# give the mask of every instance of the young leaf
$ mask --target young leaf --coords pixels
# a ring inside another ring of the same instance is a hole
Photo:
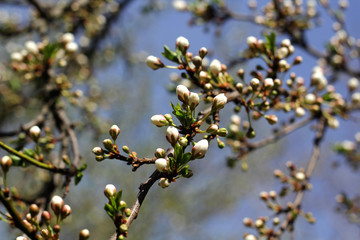
[[[266,46],[271,52],[274,56],[276,48],[276,36],[275,32],[271,32],[273,33],[267,35],[266,33],[265,36],[265,37],[267,41]]]
[[[164,45],[164,52],[162,54],[163,56],[171,61],[175,62],[180,64],[180,55],[176,52],[170,49],[168,46]]]
[[[75,183],[76,186],[81,180],[83,176],[83,173],[82,172],[78,172],[75,177],[75,181],[74,179]]]
[[[114,215],[114,209],[110,204],[106,203],[105,204],[104,208],[107,213],[110,217],[113,217]]]

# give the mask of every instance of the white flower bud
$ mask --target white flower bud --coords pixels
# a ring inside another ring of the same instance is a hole
[[[21,236],[19,236],[15,239],[18,240],[28,240],[28,238]]]
[[[190,92],[186,86],[182,85],[178,85],[176,88],[176,92],[178,99],[182,102],[186,104],[189,102]]]
[[[12,61],[21,62],[23,59],[23,55],[21,53],[17,52],[15,52],[11,53],[11,57],[10,55]]]
[[[41,130],[40,129],[38,126],[34,126],[30,128],[29,133],[30,137],[35,141],[37,141],[40,135]]]
[[[212,109],[214,110],[218,110],[224,108],[224,107],[227,102],[227,96],[226,98],[225,94],[221,93],[222,94],[218,94],[213,100]]]
[[[207,55],[208,51],[205,47],[202,47],[199,51],[199,55],[202,59],[203,58]]]
[[[291,45],[291,41],[288,39],[283,39],[281,42],[281,46],[284,47],[289,47]]]
[[[101,147],[94,147],[92,150],[92,152],[96,155],[103,155],[103,152]]]
[[[189,43],[188,39],[184,38],[186,37],[181,36],[177,38],[176,41],[176,45],[179,50],[184,53],[189,47]]]
[[[158,158],[155,162],[156,169],[160,172],[163,172],[168,170],[168,161],[166,159],[162,158]]]
[[[253,36],[248,36],[246,41],[248,46],[251,48],[255,48],[257,44],[257,38]]]
[[[185,137],[180,137],[179,140],[179,144],[184,147],[187,146],[188,142],[187,138]]]
[[[360,92],[356,92],[352,94],[351,99],[353,104],[359,104],[360,102]]]
[[[314,104],[316,101],[316,96],[314,94],[310,93],[306,95],[305,96],[305,102],[308,104]]]
[[[219,60],[215,59],[210,63],[209,69],[211,74],[215,76],[216,76],[220,73],[222,68],[221,66],[221,62]]]
[[[208,149],[208,141],[206,139],[202,139],[204,140],[201,140],[194,145],[192,149],[192,158],[195,159],[199,159],[204,157]]]
[[[33,41],[28,41],[25,43],[25,47],[28,52],[33,54],[37,54],[39,51],[37,44]]]
[[[353,142],[348,140],[344,140],[341,144],[341,146],[342,146],[344,150],[349,151],[354,151],[356,148],[356,144]]]
[[[295,174],[295,178],[300,181],[301,181],[305,180],[306,177],[304,172],[298,172]]]
[[[235,125],[240,125],[241,121],[241,117],[239,115],[235,115],[235,114],[230,117],[230,122]]]
[[[107,184],[105,187],[104,191],[104,195],[108,198],[115,196],[116,192],[116,187],[112,184]]]
[[[193,110],[198,106],[200,101],[199,96],[197,93],[191,92],[189,98],[189,105],[191,110]]]
[[[78,51],[78,44],[74,42],[70,42],[65,45],[65,50],[70,53],[74,53]]]
[[[252,78],[250,82],[250,86],[255,89],[260,85],[260,83],[259,79],[255,78]]]
[[[51,207],[55,214],[55,215],[59,215],[61,210],[64,205],[64,201],[63,200],[60,196],[56,195],[54,196],[53,196],[50,203]]]
[[[149,56],[148,56],[146,60],[146,64],[149,65],[147,66],[154,70],[161,68],[163,68],[165,66],[158,57],[152,56],[153,55]]]
[[[255,222],[255,226],[258,228],[260,228],[264,226],[264,221],[261,219],[257,219]]]
[[[174,9],[178,11],[186,11],[187,9],[187,5],[186,1],[182,0],[174,0],[172,3]]]
[[[4,173],[8,172],[8,171],[12,164],[12,159],[8,156],[3,156],[1,159],[0,163]]]
[[[279,67],[281,71],[286,71],[288,70],[290,66],[289,65],[285,59],[283,59],[279,61]]]
[[[164,116],[159,114],[160,115],[155,115],[151,117],[151,120],[152,124],[153,124],[158,127],[167,126],[168,124],[168,122]]]
[[[109,128],[109,133],[113,140],[115,141],[120,133],[120,128],[116,125],[112,125],[110,129]]]
[[[288,56],[289,55],[289,51],[287,47],[282,47],[278,49],[277,52],[277,56],[281,59],[282,59]]]
[[[297,107],[295,110],[295,113],[297,117],[301,117],[305,115],[306,114],[305,109],[301,107]]]
[[[160,178],[160,179],[158,183],[159,186],[163,188],[169,187],[170,184],[167,178]]]
[[[172,126],[170,126],[167,128],[166,135],[166,139],[173,145],[175,145],[178,140],[180,136],[178,129]]]
[[[81,230],[79,238],[79,240],[86,240],[90,237],[90,233],[88,229],[85,229]]]
[[[264,86],[267,88],[272,88],[274,86],[274,82],[272,78],[266,78],[264,81]]]
[[[66,43],[64,44],[69,43],[74,41],[74,35],[71,33],[64,33],[61,37],[61,42]]]
[[[257,239],[254,235],[250,234],[248,234],[247,236],[246,234],[245,240],[257,240]]]
[[[61,218],[64,219],[71,214],[72,211],[70,206],[68,205],[64,205],[61,210]]]
[[[265,115],[265,119],[266,119],[268,123],[272,125],[277,123],[278,121],[278,117],[275,115]]]
[[[218,125],[214,124],[212,124],[207,128],[206,132],[212,134],[218,133],[217,132],[219,129]]]
[[[154,155],[158,158],[164,158],[165,156],[165,150],[162,148],[157,148]]]
[[[334,117],[330,117],[330,119],[329,117],[327,121],[329,126],[330,127],[334,129],[337,129],[338,128],[340,123],[339,123],[338,119],[337,119]]]
[[[353,77],[354,78],[349,79],[348,83],[348,87],[350,91],[354,91],[359,85],[359,81],[358,79]]]

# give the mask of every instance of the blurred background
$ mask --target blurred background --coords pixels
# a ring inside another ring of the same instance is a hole
[[[101,145],[103,139],[108,138],[108,128],[115,123],[122,129],[117,142],[120,146],[126,145],[139,156],[152,157],[156,147],[168,148],[168,144],[165,138],[165,128],[158,128],[151,124],[150,117],[156,114],[171,113],[170,101],[177,102],[176,95],[169,91],[177,85],[172,80],[180,71],[165,69],[154,71],[146,67],[145,60],[148,55],[154,55],[169,63],[161,57],[164,44],[174,49],[176,37],[185,36],[190,42],[190,51],[196,54],[202,46],[209,50],[208,60],[216,58],[225,63],[239,57],[246,47],[246,37],[252,35],[262,39],[264,28],[251,23],[231,20],[220,25],[198,22],[191,24],[192,14],[173,10],[172,1],[150,0],[117,1],[124,5],[116,16],[105,21],[103,17],[111,15],[114,6],[107,2],[106,14],[94,11],[93,15],[85,16],[84,24],[75,31],[75,40],[86,58],[78,57],[76,66],[69,67],[68,72],[72,91],[81,90],[85,99],[78,107],[67,102],[66,105],[70,120],[76,122],[82,159],[88,166],[80,185],[71,184],[70,192],[64,201],[72,207],[72,215],[65,220],[60,239],[76,239],[81,228],[89,228],[92,239],[108,239],[114,231],[114,226],[103,209],[106,199],[102,192],[106,184],[111,183],[123,191],[123,198],[130,206],[136,198],[138,187],[154,170],[154,166],[143,166],[133,173],[130,166],[118,161],[95,162],[91,149]],[[243,172],[240,163],[231,168],[227,166],[226,157],[232,153],[230,148],[218,149],[213,141],[206,158],[190,163],[195,176],[189,179],[182,178],[165,190],[154,185],[147,196],[137,218],[131,226],[128,239],[165,239],[170,240],[193,239],[242,239],[243,234],[251,231],[243,226],[243,217],[255,218],[272,214],[258,196],[261,191],[279,190],[281,186],[273,176],[273,169],[285,170],[286,161],[292,161],[304,168],[311,155],[314,133],[308,125],[279,141],[247,156],[248,170]],[[342,158],[331,151],[333,144],[348,139],[353,140],[356,132],[360,130],[358,118],[354,117],[348,121],[340,121],[340,130],[328,130],[321,148],[320,159],[312,178],[313,190],[306,193],[302,206],[305,211],[311,211],[316,219],[316,224],[310,224],[300,217],[295,224],[294,239],[358,239],[360,235],[359,225],[350,223],[349,218],[336,210],[335,196],[342,192],[349,192],[352,197],[358,193],[359,172],[349,167]],[[12,81],[21,88],[23,84],[9,66],[10,53],[20,50],[27,40],[38,42],[46,38],[50,41],[57,39],[69,29],[74,30],[70,23],[81,16],[81,8],[77,12],[80,16],[64,16],[52,25],[41,18],[34,17],[36,9],[27,1],[0,1],[0,74],[0,130],[16,129],[33,118],[39,112],[39,108],[29,95],[23,99],[11,98],[8,92],[1,90],[4,82]],[[319,23],[305,35],[313,46],[321,52],[333,34],[333,20],[319,7]],[[8,179],[10,185],[18,186],[19,190],[31,195],[41,183],[41,179],[34,179],[31,170],[25,171],[14,169]],[[350,0],[346,15],[347,29],[355,39],[360,38],[360,32],[358,28],[360,1]],[[292,69],[309,84],[312,69],[318,61],[301,49],[295,46],[295,56],[300,55],[304,58],[303,64]],[[254,11],[249,10],[247,1],[227,0],[227,4],[232,11],[247,14],[261,13],[261,8],[269,1],[258,0],[258,9]],[[255,124],[257,133],[255,141],[271,134],[271,127],[262,120]],[[6,223],[0,223],[0,239],[15,239],[19,232],[10,228]],[[337,90],[345,92],[349,76],[343,75],[335,84]],[[220,124],[226,127],[230,122],[229,117],[234,111],[229,103]],[[235,73],[241,67],[246,70],[256,66],[252,61],[237,65],[229,72]],[[37,1],[45,6],[66,5],[69,1]],[[106,32],[99,35],[95,44],[96,28],[104,26],[111,20]],[[330,0],[331,5],[337,8],[338,0]],[[30,21],[35,30],[26,30]],[[287,36],[279,34],[279,42]],[[292,235],[286,234],[283,239],[290,239]],[[102,1],[93,1],[95,5]]]

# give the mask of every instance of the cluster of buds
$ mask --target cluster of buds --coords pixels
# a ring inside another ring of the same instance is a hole
[[[346,160],[350,167],[354,168],[352,169],[356,169],[359,167],[360,153],[360,132],[357,132],[354,137],[355,138],[353,141],[349,140],[345,140],[341,142],[337,143],[335,143],[333,148],[335,152],[343,156]]]
[[[116,125],[112,125],[109,130],[109,134],[113,140],[109,139],[104,139],[103,142],[104,149],[100,147],[94,147],[92,150],[93,154],[95,155],[95,159],[98,161],[102,161],[106,159],[107,158],[112,158],[114,154],[119,154],[119,151],[117,146],[116,141],[117,138],[120,133],[120,128]],[[123,149],[126,153],[129,153],[128,147],[124,146]]]
[[[118,230],[121,234],[120,233],[119,239],[123,239],[128,236],[127,235],[128,226],[126,225],[127,219],[131,214],[131,209],[127,207],[127,203],[125,201],[121,200],[122,195],[122,191],[117,191],[115,186],[112,184],[107,184],[104,190],[104,194],[108,200],[108,203],[105,203],[104,209],[113,221]]]

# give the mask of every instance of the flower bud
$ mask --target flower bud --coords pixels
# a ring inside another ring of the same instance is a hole
[[[301,64],[303,62],[303,58],[301,56],[297,56],[297,58],[296,56],[293,62],[293,65]]]
[[[62,198],[60,196],[56,195],[54,196],[53,196],[50,203],[51,207],[55,214],[55,215],[59,215],[63,206],[64,206],[64,202]]]
[[[255,78],[252,78],[250,82],[250,86],[254,89],[257,89],[259,87],[260,83],[259,79]]]
[[[39,207],[35,204],[31,204],[29,210],[29,211],[31,215],[31,217],[36,217],[39,212]]]
[[[94,147],[92,150],[93,153],[98,156],[99,155],[103,155],[104,154],[102,148],[100,147]]]
[[[104,192],[104,194],[109,200],[112,196],[113,198],[116,194],[116,187],[112,184],[107,184],[105,187]]]
[[[206,132],[212,134],[218,133],[217,132],[219,129],[218,125],[214,124],[212,124],[207,128]]]
[[[305,103],[310,104],[314,104],[316,101],[316,96],[314,94],[310,93],[309,92],[306,96],[305,94]]]
[[[158,183],[159,186],[163,188],[169,187],[170,184],[167,178],[160,178],[160,179]]]
[[[1,163],[1,167],[4,173],[7,173],[10,168],[12,164],[12,159],[8,156],[4,156],[1,158],[0,165]]]
[[[103,142],[104,147],[109,151],[112,152],[113,150],[113,144],[111,140],[109,139],[104,139]]]
[[[349,91],[354,91],[359,85],[359,81],[358,79],[353,77],[354,78],[349,79],[348,84]]]
[[[241,83],[237,83],[235,86],[238,92],[241,93],[242,93],[243,89],[243,84]]]
[[[257,219],[255,222],[255,226],[258,228],[260,228],[264,226],[264,221],[261,219]]]
[[[204,157],[208,149],[208,141],[206,139],[202,139],[204,140],[201,140],[194,145],[192,149],[192,159],[200,159]]]
[[[19,62],[21,62],[23,59],[23,55],[21,53],[17,52],[12,52],[10,57],[12,61]]]
[[[28,240],[28,238],[21,236],[19,236],[15,239],[18,240]]]
[[[168,161],[166,159],[162,158],[158,158],[155,162],[156,169],[160,172],[164,172],[168,170]]]
[[[104,155],[97,155],[95,158],[95,160],[99,162],[105,160],[105,159]]]
[[[227,137],[225,136],[229,133],[228,132],[226,128],[221,128],[217,131],[217,135],[218,135],[222,137]]]
[[[225,143],[222,141],[218,139],[217,143],[218,141],[218,146],[221,150],[222,149],[225,147]]]
[[[146,63],[151,69],[156,70],[160,68],[163,68],[165,66],[158,57],[152,56],[153,55],[149,56],[148,56],[146,60]]]
[[[196,68],[200,68],[198,67],[202,66],[202,58],[199,56],[195,56],[192,60],[192,61]]]
[[[202,59],[203,58],[207,55],[208,51],[205,47],[202,47],[199,51],[199,55]]]
[[[247,236],[246,234],[245,240],[257,240],[257,239],[254,235],[250,234],[248,234]]]
[[[151,117],[151,120],[152,124],[153,124],[158,127],[167,126],[169,123],[164,116],[159,114],[160,115],[155,115]]]
[[[49,224],[51,219],[51,215],[50,212],[46,211],[43,211],[41,215],[41,221],[48,225]]]
[[[274,84],[274,82],[272,78],[267,78],[264,80],[264,84],[265,88],[273,88]]]
[[[125,211],[124,211],[126,216],[129,217],[130,216],[132,211],[131,210],[130,208],[126,208]]]
[[[71,214],[72,211],[70,206],[68,205],[64,205],[61,210],[61,219],[64,219]]]
[[[187,9],[187,5],[186,1],[182,0],[174,0],[172,3],[174,9],[178,11],[186,11]]]
[[[187,104],[189,101],[190,94],[191,94],[187,87],[183,85],[178,85],[176,88],[176,93],[179,100],[184,103]]]
[[[251,219],[247,217],[246,216],[243,220],[243,222],[244,226],[249,227],[251,227],[253,223],[252,219]]]
[[[130,150],[128,146],[124,145],[123,147],[122,145],[122,150],[127,154],[131,153],[130,152]]]
[[[283,39],[281,42],[281,46],[284,47],[289,47],[291,45],[291,41],[288,39]]]
[[[352,103],[357,105],[358,104],[360,103],[360,93],[358,92],[356,92],[352,94],[351,97]]]
[[[109,131],[109,133],[113,140],[115,141],[120,133],[120,128],[116,125],[112,125]]]
[[[177,38],[176,41],[176,47],[183,53],[185,53],[189,47],[189,43],[188,39],[184,38],[186,37],[181,36]]]
[[[211,74],[215,76],[216,76],[220,73],[222,69],[221,62],[219,60],[215,59],[210,63],[209,69]]]
[[[305,109],[301,107],[297,107],[295,110],[295,113],[297,117],[301,117],[305,115],[306,114]]]
[[[334,129],[338,128],[340,123],[339,123],[338,119],[337,119],[334,117],[329,117],[327,120],[327,122],[329,126],[330,127]]]
[[[189,98],[189,105],[191,110],[194,110],[199,104],[200,98],[199,100],[199,95],[197,93],[191,92]]]
[[[74,53],[78,51],[78,44],[75,42],[70,42],[66,44],[65,47],[66,52],[70,53]]]
[[[241,117],[237,115],[236,116],[235,114],[231,116],[230,119],[231,123],[235,125],[240,125],[241,121]]]
[[[179,140],[179,144],[184,147],[188,145],[188,141],[186,137],[181,137]]]
[[[90,233],[88,229],[85,229],[81,230],[81,231],[79,235],[79,240],[85,240],[89,239],[90,235]]]
[[[64,44],[69,43],[74,41],[74,35],[71,33],[64,33],[61,37],[61,42],[66,43]]]
[[[282,59],[288,56],[289,55],[289,51],[288,48],[284,47],[282,47],[278,49],[277,52],[277,56],[281,59]]]
[[[165,150],[161,148],[157,148],[154,155],[156,156],[154,157],[160,158],[164,158],[165,156]]]
[[[200,71],[199,75],[200,81],[207,82],[210,78],[209,74],[208,73],[204,71]]]
[[[206,83],[204,86],[204,90],[208,92],[212,90],[213,88],[212,84],[210,83]]]
[[[253,36],[249,36],[246,41],[249,48],[256,48],[257,46],[257,38]]]
[[[25,48],[28,52],[33,54],[37,54],[39,51],[37,44],[33,41],[27,41],[25,44]]]
[[[119,204],[121,210],[122,208],[123,210],[127,207],[127,203],[125,201],[121,200]]]
[[[299,181],[301,181],[305,180],[306,176],[304,172],[298,172],[295,174],[295,178]]]
[[[264,116],[267,121],[270,125],[276,124],[278,121],[278,119],[276,115],[266,115]]]
[[[166,139],[173,145],[175,145],[180,136],[178,129],[172,126],[170,126],[167,128],[166,135]]]
[[[40,135],[41,130],[40,129],[38,126],[34,126],[30,128],[29,133],[30,137],[34,140],[33,141],[37,142],[38,139]]]
[[[215,110],[219,110],[223,108],[224,108],[224,107],[227,102],[227,96],[226,98],[225,94],[221,93],[222,94],[218,94],[213,100],[212,109]]]

